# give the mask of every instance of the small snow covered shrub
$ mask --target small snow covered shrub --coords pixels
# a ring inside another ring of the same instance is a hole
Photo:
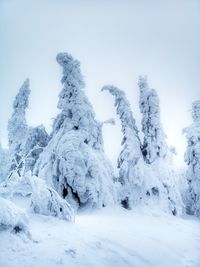
[[[5,229],[7,229],[11,230],[16,233],[19,232],[23,232],[27,234],[29,233],[28,228],[28,218],[26,214],[21,208],[17,206],[12,202],[8,200],[1,197],[0,198],[0,230]]]
[[[34,212],[40,214],[45,215],[49,215],[61,218],[70,221],[74,222],[74,212],[70,205],[67,202],[67,201],[60,197],[58,193],[54,190],[46,185],[45,181],[37,177],[29,176],[29,180],[31,184],[32,188],[31,203],[31,207]]]

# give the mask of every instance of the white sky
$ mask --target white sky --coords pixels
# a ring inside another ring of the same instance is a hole
[[[182,166],[185,147],[185,140],[181,132],[183,127],[191,123],[190,112],[191,102],[200,98],[200,0],[82,0],[0,0],[0,137],[3,144],[7,144],[6,133],[7,121],[11,113],[12,102],[18,90],[25,78],[29,77],[31,84],[30,108],[27,117],[29,124],[36,125],[43,123],[50,132],[52,119],[58,112],[57,108],[58,94],[61,89],[61,70],[55,60],[56,54],[63,51],[69,52],[76,58],[80,60],[87,87],[86,92],[95,109],[98,119],[103,120],[112,117],[116,117],[112,97],[106,93],[100,93],[101,87],[106,84],[114,84],[125,91],[130,102],[139,127],[140,129],[140,118],[138,104],[138,94],[137,79],[140,74],[148,74],[150,85],[157,90],[160,97],[162,122],[170,145],[176,146],[178,152],[177,163]],[[114,163],[120,150],[121,135],[118,120],[116,126],[105,126],[105,148],[107,154]]]

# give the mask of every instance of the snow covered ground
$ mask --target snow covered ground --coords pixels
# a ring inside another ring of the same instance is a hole
[[[157,212],[152,212],[147,214],[147,210],[133,211],[129,211],[119,208],[107,209],[109,208],[90,213],[84,212],[76,216],[75,224],[67,222],[63,220],[48,216],[30,214],[30,228],[32,236],[32,240],[27,237],[23,234],[15,234],[5,231],[0,231],[0,267],[50,267],[59,266],[104,267],[123,267],[127,266],[136,267],[200,267],[200,222],[192,217],[183,218],[179,218]]]

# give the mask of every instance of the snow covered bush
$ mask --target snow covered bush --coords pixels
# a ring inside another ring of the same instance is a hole
[[[147,81],[145,77],[140,77],[138,83],[140,91],[140,110],[142,114],[142,129],[144,136],[144,141],[142,147],[142,151],[145,161],[150,164],[159,157],[164,158],[167,156],[168,148],[166,142],[166,136],[163,130],[160,119],[160,115],[159,98],[156,91],[148,87]]]
[[[69,54],[65,53],[61,53],[57,55],[57,61],[63,68],[63,77],[61,81],[64,85],[59,97],[58,107],[61,111],[56,118],[54,122],[51,138],[48,145],[40,155],[35,167],[34,172],[36,176],[46,179],[47,183],[51,186],[74,207],[78,208],[84,206],[101,207],[114,202],[114,197],[113,174],[112,168],[103,151],[102,124],[95,119],[95,115],[92,107],[83,90],[85,85],[83,79],[80,69],[80,63]]]
[[[67,202],[67,201],[60,197],[57,192],[48,186],[46,184],[44,180],[37,177],[34,177],[30,175],[26,177],[28,178],[32,188],[31,201],[31,207],[34,212],[40,214],[49,216],[49,215],[53,216],[70,221],[74,222],[74,212],[70,205]]]
[[[187,149],[185,155],[185,161],[188,165],[188,169],[186,175],[188,181],[187,200],[186,206],[187,210],[187,213],[191,214],[195,214],[196,216],[200,216],[200,100],[193,102],[192,108],[192,112],[193,124],[183,130],[183,132],[186,136],[187,140]]]
[[[22,209],[17,206],[12,202],[9,200],[0,197],[0,230],[7,230],[5,229],[11,230],[15,233],[22,232],[29,234],[28,227],[28,218],[26,214]]]

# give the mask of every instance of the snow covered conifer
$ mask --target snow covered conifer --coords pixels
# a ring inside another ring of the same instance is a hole
[[[142,130],[144,134],[144,140],[142,148],[142,151],[145,161],[150,164],[158,158],[165,158],[168,152],[168,147],[166,143],[166,136],[163,130],[162,125],[160,119],[160,115],[159,98],[156,91],[148,86],[146,77],[140,77],[138,83],[140,91],[140,110],[142,114]]]
[[[169,158],[159,157],[150,164],[145,161],[141,149],[141,145],[137,129],[129,103],[123,91],[113,86],[106,86],[101,90],[106,90],[115,96],[115,105],[117,109],[117,113],[120,118],[122,127],[123,139],[122,144],[123,148],[118,158],[119,176],[119,180],[122,185],[119,189],[119,200],[125,208],[132,208],[138,205],[143,205],[158,206],[163,210],[174,214],[181,213],[181,203],[178,190],[175,185],[176,183],[176,175],[169,163]],[[149,105],[153,106],[154,102],[158,103],[150,98],[154,98],[154,93],[151,89],[151,93],[149,99]],[[155,114],[158,109],[158,106],[152,108],[155,112],[152,112],[153,116],[158,116]],[[145,123],[150,122],[147,120],[143,120],[143,127],[146,129]],[[161,141],[155,139],[154,146]],[[158,122],[155,126],[159,126]],[[154,121],[153,117],[151,121]]]
[[[56,118],[53,125],[53,129],[50,142],[44,151],[40,156],[35,168],[35,174],[43,178],[47,179],[49,185],[53,187],[63,197],[67,199],[72,206],[80,207],[86,205],[101,207],[113,202],[114,189],[113,188],[113,175],[111,166],[105,156],[103,151],[102,130],[102,124],[95,119],[95,115],[92,107],[85,94],[84,89],[85,85],[83,79],[80,69],[80,63],[69,54],[60,52],[57,56],[57,62],[63,67],[63,76],[61,81],[63,85],[63,89],[59,95],[58,107],[61,111]]]
[[[132,186],[133,182],[135,178],[135,166],[142,157],[140,140],[138,135],[138,131],[132,111],[129,103],[123,91],[111,85],[102,87],[102,91],[109,91],[115,98],[115,104],[117,111],[117,113],[120,117],[123,136],[122,144],[123,148],[118,158],[119,177],[119,181],[123,187],[123,196],[119,197],[122,198],[122,203],[126,206],[130,206],[129,199],[131,194],[134,194]]]
[[[64,131],[73,130],[81,130],[85,137],[85,142],[89,144],[93,147],[98,148],[102,146],[98,141],[99,128],[98,130],[99,123],[95,119],[95,114],[91,105],[88,99],[85,95],[84,90],[85,84],[80,69],[80,64],[78,60],[74,60],[72,56],[66,53],[61,53],[57,55],[57,61],[63,68],[63,76],[61,81],[64,86],[62,90],[59,95],[58,108],[62,111],[57,117],[54,122],[53,129],[53,134],[59,130],[64,128]]]
[[[13,105],[13,109],[14,109],[11,117],[8,122],[8,135],[9,147],[13,163],[12,164],[11,169],[14,169],[20,163],[22,156],[22,152],[24,143],[26,139],[28,132],[28,127],[25,116],[28,105],[30,92],[29,84],[29,80],[27,78],[23,84],[18,93],[14,101]]]
[[[27,134],[28,130],[28,128],[25,115],[28,104],[29,94],[30,96],[29,80],[27,79],[23,84],[18,93],[14,101],[13,105],[13,109],[14,109],[11,117],[8,123],[8,135],[9,145],[10,149],[13,154],[17,154],[21,151],[21,147]]]
[[[193,102],[192,107],[192,112],[193,124],[190,126],[184,129],[182,132],[186,134],[187,142],[187,149],[185,155],[185,160],[188,165],[188,169],[186,174],[188,182],[187,203],[187,212],[190,214],[195,214],[196,216],[200,216],[200,100]]]
[[[31,170],[32,171],[35,164],[39,156],[43,149],[48,143],[49,137],[44,127],[45,126],[29,127],[26,120],[26,109],[28,108],[30,91],[29,78],[23,84],[18,93],[14,101],[13,106],[14,110],[11,117],[8,122],[8,133],[9,149],[12,163],[11,164],[9,177],[16,170],[20,177],[24,172]]]
[[[142,151],[144,159],[149,166],[152,171],[152,175],[157,178],[153,180],[157,186],[153,186],[154,190],[152,192],[153,194],[157,192],[161,201],[165,206],[167,205],[173,214],[182,213],[183,205],[179,189],[178,188],[178,176],[173,165],[173,150],[168,147],[166,140],[166,136],[163,130],[160,117],[160,113],[159,98],[157,92],[153,89],[149,88],[146,77],[140,77],[138,83],[140,91],[140,110],[142,114],[142,129],[144,136],[144,141],[142,147]]]

